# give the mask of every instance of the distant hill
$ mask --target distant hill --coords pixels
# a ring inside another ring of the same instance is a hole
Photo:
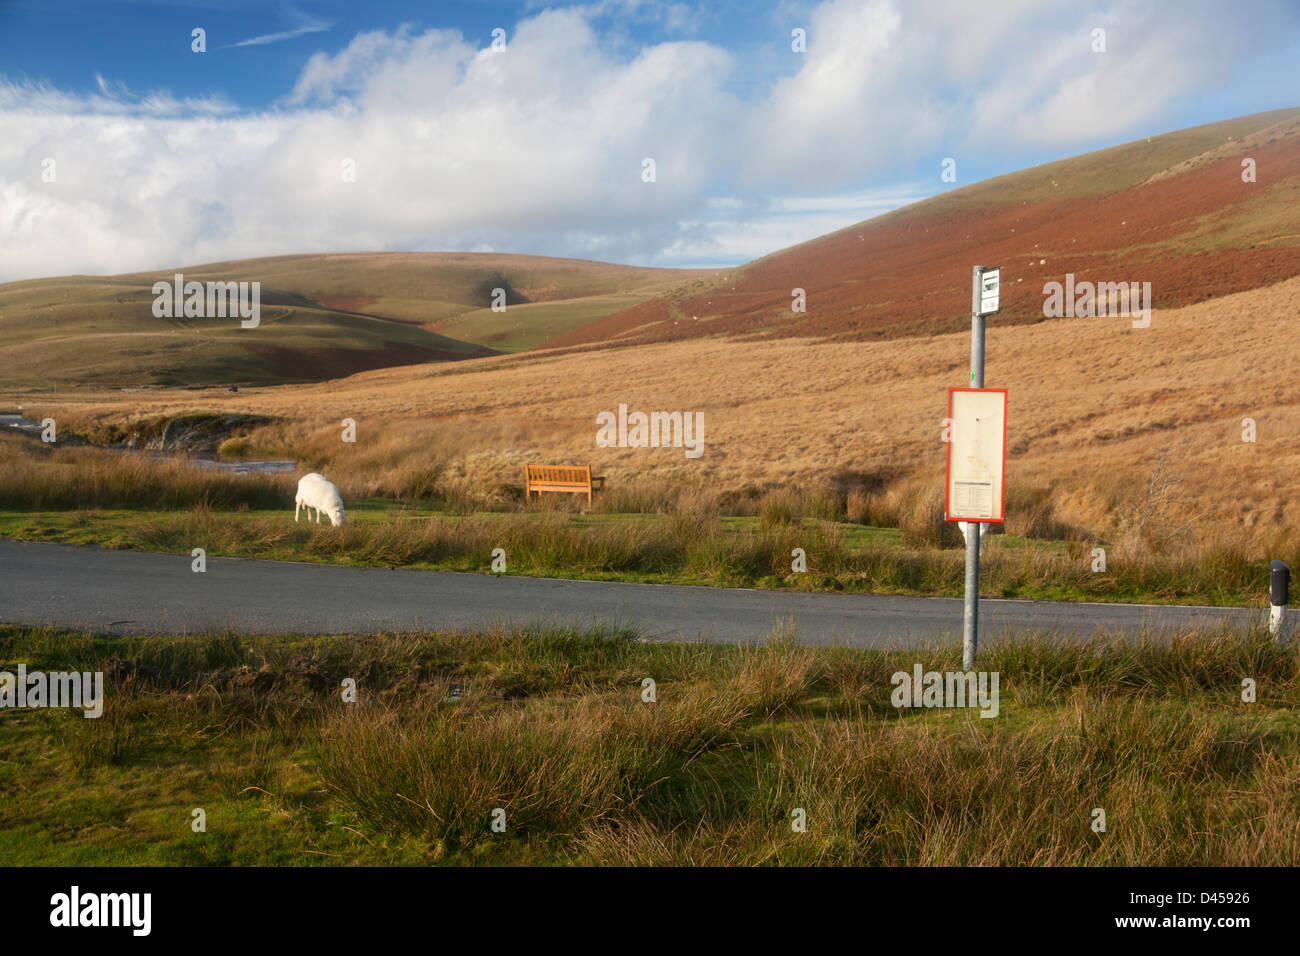
[[[376,368],[470,358],[527,348],[673,287],[699,271],[647,269],[580,260],[485,253],[364,253],[286,256],[232,261],[110,277],[71,276],[0,284],[0,385],[23,388],[46,386],[200,386],[318,381]],[[154,317],[152,285],[178,272],[188,280],[261,281],[261,323],[257,329],[241,329],[237,320]],[[494,288],[505,289],[506,313],[491,311]]]
[[[1151,282],[1155,307],[1177,307],[1274,283],[1300,274],[1300,108],[1253,115],[1158,136],[1009,174],[957,189],[682,287],[553,338],[547,346],[666,341],[724,334],[760,337],[810,336],[834,340],[927,335],[960,329],[968,323],[970,272],[974,264],[1002,266],[1001,325],[1043,321],[1043,284],[1073,272],[1078,280]],[[790,307],[793,288],[805,289],[807,312],[795,314]],[[1254,159],[1256,183],[1242,182],[1242,160]]]
[[[962,187],[729,270],[650,269],[579,260],[490,253],[369,253],[278,256],[119,276],[42,279],[0,285],[0,387],[274,384],[332,379],[375,368],[464,359],[537,348],[658,342],[721,335],[755,338],[812,337],[832,341],[926,336],[965,328],[971,265],[1002,266],[1001,326],[1041,322],[1044,284],[1073,273],[1078,281],[1150,282],[1156,308],[1179,307],[1300,276],[1300,112],[1300,108],[1258,114],[1148,138]],[[189,279],[261,281],[263,314],[259,330],[241,330],[237,322],[153,317],[151,285],[179,270]],[[807,312],[791,311],[792,289],[805,290]],[[490,310],[495,288],[504,289],[506,312]],[[1242,182],[1242,161],[1254,161],[1256,182]]]

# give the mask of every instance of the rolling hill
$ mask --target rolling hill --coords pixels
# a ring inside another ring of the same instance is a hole
[[[251,441],[261,457],[299,457],[343,481],[352,473],[360,494],[375,474],[437,474],[469,495],[483,497],[519,479],[525,462],[590,463],[620,495],[645,483],[736,493],[752,488],[906,490],[911,480],[932,489],[941,506],[946,447],[941,440],[948,387],[966,384],[969,331],[943,335],[840,342],[793,338],[751,342],[735,337],[494,356],[482,360],[379,369],[324,383],[200,392],[161,389],[139,394],[89,390],[0,396],[33,419],[51,415],[71,430],[191,414],[254,415],[275,419]],[[1148,506],[1172,528],[1193,520],[1205,543],[1256,535],[1261,543],[1294,541],[1300,522],[1294,477],[1300,466],[1300,349],[1276,347],[1300,316],[1300,276],[1279,284],[1155,313],[1149,328],[1134,329],[1127,319],[1093,317],[1016,327],[992,323],[988,332],[988,385],[1008,389],[1008,527],[1022,529],[1045,513],[1074,528],[1102,534]],[[704,455],[688,459],[681,448],[606,448],[596,445],[597,415],[621,403],[632,409],[696,411],[703,415]],[[366,438],[354,446],[340,446],[338,421],[353,416]],[[1258,438],[1243,441],[1245,419],[1252,421]],[[1150,499],[1154,476],[1170,478]]]
[[[1257,288],[1300,274],[1300,108],[1244,117],[1149,138],[968,185],[729,270],[683,270],[640,268],[579,260],[490,253],[377,253],[294,255],[222,262],[155,273],[31,280],[0,285],[0,386],[200,386],[321,381],[370,369],[465,359],[530,349],[640,344],[714,336],[870,340],[942,333],[965,328],[970,266],[979,261],[1003,268],[1002,326],[1043,322],[1044,284],[1072,273],[1078,281],[1150,282],[1154,306],[1169,309]],[[153,282],[179,271],[193,279],[261,281],[264,318],[255,333],[212,320],[156,319],[151,312]],[[791,311],[793,289],[806,290],[807,311]],[[506,312],[490,309],[495,288],[505,290]],[[1242,182],[1242,161],[1255,163],[1256,182]]]
[[[957,189],[771,255],[712,278],[700,280],[553,338],[547,346],[659,342],[724,334],[751,337],[811,337],[834,340],[928,335],[966,327],[971,265],[979,263],[1002,266],[1001,325],[1043,321],[1043,284],[1073,273],[1079,281],[1151,281],[1153,304],[1167,309],[1265,286],[1300,274],[1300,108],[1263,113],[1161,135],[1002,176]],[[792,289],[806,290],[807,312],[792,312]],[[1256,182],[1243,182],[1243,159],[1254,159]]]
[[[479,357],[526,348],[671,288],[695,271],[638,268],[579,260],[482,253],[363,253],[272,257],[189,266],[163,272],[101,277],[79,276],[12,282],[0,286],[0,382],[9,387],[60,386],[196,386],[293,383],[337,378],[368,369]],[[262,323],[255,329],[242,330],[236,320],[154,317],[152,283],[171,278],[178,271],[188,280],[261,282]],[[490,310],[494,288],[505,289],[507,312]]]
[[[198,413],[269,416],[247,445],[270,457],[295,457],[353,480],[353,493],[368,494],[375,474],[408,471],[480,500],[516,482],[526,461],[590,463],[619,494],[646,485],[744,495],[759,487],[823,487],[889,501],[942,501],[946,388],[967,383],[969,271],[974,262],[1003,266],[1004,310],[988,325],[988,385],[1008,388],[1009,529],[1054,525],[1082,534],[1122,535],[1158,527],[1173,540],[1191,527],[1207,549],[1245,540],[1260,554],[1276,553],[1300,530],[1294,475],[1300,464],[1300,352],[1293,348],[1300,320],[1300,109],[1169,134],[966,187],[726,272],[680,276],[643,272],[642,293],[660,280],[676,286],[638,306],[580,325],[582,309],[621,294],[589,276],[581,295],[546,299],[511,266],[484,260],[489,276],[506,267],[516,293],[535,300],[510,309],[568,307],[574,330],[550,340],[570,347],[362,371],[343,380],[212,392],[158,389],[142,395],[106,388],[33,392],[0,388],[0,404],[37,419],[51,414],[71,430]],[[1145,329],[1117,316],[1042,320],[1042,283],[1069,271],[1097,280],[1152,281],[1155,315]],[[607,448],[596,444],[596,416],[621,404],[640,410],[694,411],[703,414],[705,454],[691,460],[678,448]],[[340,300],[360,279],[325,288],[317,267],[313,303],[282,308],[373,310],[401,311],[391,303]],[[423,323],[482,337],[499,334],[479,307]],[[308,287],[292,275],[309,256],[259,261],[281,290]],[[366,441],[341,447],[337,422],[348,415],[363,425]],[[412,302],[432,290],[398,288],[404,273],[388,258],[394,298]],[[470,271],[440,301],[472,301],[477,273]],[[788,302],[793,286],[807,288],[809,312],[792,315]],[[365,318],[432,336],[417,318]],[[1258,183],[1240,181],[1242,156],[1257,163]]]

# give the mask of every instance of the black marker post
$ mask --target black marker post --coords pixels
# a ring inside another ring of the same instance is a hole
[[[1290,569],[1287,564],[1279,560],[1273,560],[1270,567],[1270,603],[1271,607],[1269,625],[1270,636],[1276,639],[1280,646],[1285,646],[1288,638],[1286,622],[1289,588]]]

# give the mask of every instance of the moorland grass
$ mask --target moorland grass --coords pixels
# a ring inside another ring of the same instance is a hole
[[[446,449],[434,444],[423,459],[406,459],[397,445],[371,449],[340,477],[352,517],[340,530],[291,520],[294,474],[234,474],[197,467],[184,459],[158,460],[91,447],[50,448],[16,435],[0,435],[0,536],[176,552],[203,547],[209,554],[467,571],[487,570],[494,548],[506,549],[509,573],[681,583],[942,595],[961,594],[964,584],[961,536],[943,517],[942,489],[908,479],[870,492],[859,487],[843,493],[830,486],[718,489],[650,479],[618,485],[598,496],[589,514],[572,495],[526,503],[518,486],[473,490],[446,469]],[[1161,531],[1148,508],[1113,540],[1076,533],[1058,521],[1046,490],[1018,487],[1009,494],[1007,532],[989,537],[982,562],[983,593],[993,597],[1257,605],[1262,602],[1272,558],[1300,565],[1300,542],[1281,536],[1266,548],[1218,534],[1172,536]],[[806,571],[795,571],[795,549],[803,549]]]
[[[413,863],[997,865],[1295,865],[1300,859],[1300,669],[1296,655],[1257,631],[1183,631],[1169,640],[1099,637],[1077,645],[1042,634],[1007,635],[982,653],[979,667],[1000,673],[1001,711],[993,720],[965,710],[897,710],[890,704],[891,675],[920,661],[927,670],[960,669],[956,645],[900,652],[803,647],[788,633],[760,646],[646,643],[629,632],[537,627],[479,633],[384,634],[361,637],[98,637],[50,629],[0,628],[0,660],[45,669],[104,669],[108,706],[98,721],[58,710],[0,713],[0,779],[10,796],[0,807],[3,863]],[[188,823],[195,806],[208,813],[208,832],[194,834]],[[343,703],[339,690],[347,676],[358,680],[358,702]],[[1244,679],[1255,681],[1257,702],[1242,702]],[[1090,828],[1096,808],[1106,810],[1106,832]],[[656,680],[656,701],[642,700],[645,677]],[[790,827],[795,809],[805,812],[807,832]],[[504,812],[504,833],[491,827],[497,808]]]
[[[758,517],[704,516],[691,512],[663,515],[578,514],[553,509],[453,514],[405,508],[374,500],[353,505],[342,528],[293,519],[291,510],[219,510],[203,504],[176,512],[130,509],[0,513],[0,536],[16,539],[179,553],[202,547],[211,555],[487,573],[496,547],[506,550],[508,574],[665,583],[950,596],[964,593],[964,551],[955,548],[909,547],[897,532],[808,518],[766,525]],[[1112,557],[1104,572],[1095,572],[1092,552],[1085,542],[1046,542],[994,534],[985,544],[981,564],[982,593],[988,597],[1261,606],[1267,589],[1269,557],[1300,561],[1298,549],[1257,556],[1214,541],[1166,552]],[[794,549],[803,548],[807,571],[793,570]]]

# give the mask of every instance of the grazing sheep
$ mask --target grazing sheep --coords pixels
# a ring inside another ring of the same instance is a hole
[[[309,473],[299,480],[295,504],[295,522],[297,522],[300,508],[307,508],[310,521],[312,509],[316,510],[316,522],[320,523],[320,516],[323,511],[329,518],[332,525],[337,527],[341,525],[346,514],[337,487],[318,473]]]

